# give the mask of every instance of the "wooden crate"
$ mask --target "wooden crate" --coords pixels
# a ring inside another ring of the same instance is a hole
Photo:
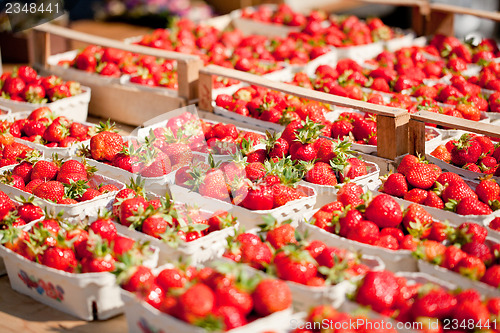
[[[410,115],[409,125],[409,143],[408,150],[410,154],[419,154],[423,155],[426,153],[425,148],[425,123],[430,123],[456,129],[462,130],[492,137],[500,138],[500,126],[487,123],[478,122],[450,116],[426,111],[421,111]]]
[[[140,86],[123,85],[119,83],[109,83],[109,78],[93,76],[83,82],[80,77],[80,83],[93,89],[89,109],[90,114],[105,118],[109,118],[122,123],[133,125],[139,125],[152,118],[169,111],[179,108],[195,101],[197,94],[198,71],[202,66],[201,60],[195,56],[188,55],[124,43],[124,42],[96,36],[49,24],[44,24],[34,28],[30,37],[30,61],[42,74],[51,74],[51,69],[47,62],[50,54],[50,39],[51,35],[59,36],[76,41],[143,54],[176,61],[178,76],[178,90],[175,97],[165,89],[164,93],[159,89],[150,90]],[[73,80],[72,75],[70,73],[61,75],[66,80]]]
[[[210,65],[200,70],[199,83],[199,106],[202,111],[213,111],[212,99],[212,75],[236,79],[249,84],[260,86],[292,95],[341,107],[352,108],[362,111],[377,114],[377,129],[378,141],[377,152],[378,158],[382,158],[385,163],[395,160],[399,156],[404,155],[408,150],[408,122],[410,117],[408,112],[404,109],[393,108],[359,101],[308,89],[280,82],[271,81],[259,76],[213,65]]]

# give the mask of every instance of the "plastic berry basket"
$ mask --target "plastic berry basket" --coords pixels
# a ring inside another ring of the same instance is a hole
[[[89,102],[90,102],[91,90],[89,87],[81,86],[82,93],[52,102],[43,104],[36,104],[25,102],[14,101],[3,98],[0,98],[0,108],[3,107],[10,108],[15,115],[16,112],[27,111],[31,111],[43,106],[47,106],[54,112],[69,119],[80,122],[85,122],[87,118]]]
[[[117,193],[117,191],[113,191],[111,192],[105,193],[93,199],[73,204],[59,204],[46,200],[37,197],[37,199],[40,203],[40,207],[52,212],[56,212],[64,211],[64,217],[73,217],[96,216],[98,213],[99,209],[109,206]],[[114,179],[105,176],[100,173],[97,173],[88,181],[96,185],[103,183],[115,185],[119,189],[125,188],[124,184]],[[30,196],[31,194],[9,185],[0,182],[0,190],[7,194],[11,198],[18,196]],[[15,166],[9,166],[6,170],[12,170]]]
[[[375,256],[383,260],[388,270],[397,271],[418,272],[417,260],[412,256],[412,252],[409,250],[391,250],[351,240],[329,232],[306,222],[310,220],[315,212],[310,212],[304,216],[305,221],[301,221],[300,228],[303,232],[307,232],[310,238],[322,241],[329,246],[332,246],[344,248],[354,252],[359,252],[365,255],[370,255]]]
[[[175,201],[187,203],[195,203],[201,208],[212,211],[219,210],[225,210],[233,214],[238,220],[240,224],[248,230],[256,227],[262,223],[262,217],[271,214],[278,222],[282,222],[291,219],[294,226],[298,225],[298,221],[302,219],[305,214],[313,210],[316,202],[316,192],[312,187],[302,186],[309,191],[309,196],[289,202],[283,206],[268,210],[250,210],[240,206],[233,205],[227,202],[203,196],[198,193],[174,184],[169,188]]]
[[[117,285],[115,275],[109,272],[93,273],[70,273],[54,269],[29,260],[5,247],[0,245],[0,254],[3,258],[12,289],[51,307],[86,321],[99,320],[104,320],[123,313],[124,309],[124,304],[121,298],[121,288]],[[157,250],[152,247],[154,254],[143,263],[147,266],[153,268],[157,266]]]

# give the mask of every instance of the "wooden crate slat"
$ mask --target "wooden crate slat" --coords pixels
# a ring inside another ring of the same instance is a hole
[[[236,70],[213,65],[208,65],[199,72],[208,75],[213,75],[231,78],[251,84],[253,84],[300,97],[338,106],[357,109],[361,111],[373,113],[384,116],[391,117],[396,117],[402,114],[407,114],[406,110],[398,108],[393,108],[364,102],[321,92],[280,82],[272,81],[256,75]],[[211,100],[211,94],[206,96]],[[207,105],[206,101],[201,105]],[[204,90],[207,88],[200,88]]]
[[[459,118],[442,114],[425,111],[421,111],[411,115],[411,119],[413,120],[435,124],[450,128],[454,128],[467,131],[471,131],[480,134],[488,136],[496,137],[500,137],[500,127],[495,125],[474,121]]]
[[[98,45],[106,47],[119,49],[136,53],[174,60],[181,62],[195,61],[200,59],[196,56],[169,51],[133,44],[127,44],[121,41],[93,35],[81,32],[48,23],[32,28],[35,30],[44,32],[74,40],[90,44]]]
[[[500,12],[496,11],[488,11],[470,8],[453,5],[436,3],[429,4],[430,11],[434,11],[452,14],[459,14],[470,15],[478,17],[492,20],[496,21],[500,21]]]

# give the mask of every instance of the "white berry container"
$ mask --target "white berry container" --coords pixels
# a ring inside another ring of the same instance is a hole
[[[105,193],[93,199],[73,204],[58,204],[41,198],[35,197],[39,202],[40,207],[49,211],[57,213],[61,211],[64,211],[63,217],[74,217],[97,216],[99,209],[109,206],[112,202],[118,191],[113,191],[111,192]],[[90,183],[94,185],[98,185],[102,183],[115,185],[119,190],[125,187],[124,184],[116,180],[105,176],[100,173],[95,173],[89,180]],[[12,198],[20,196],[28,197],[33,195],[29,193],[9,185],[0,182],[0,190],[2,191]],[[8,168],[7,170],[13,170],[14,165]]]
[[[494,287],[480,281],[476,281],[468,278],[460,274],[442,267],[433,264],[423,260],[418,260],[418,268],[420,272],[426,273],[439,279],[445,281],[450,281],[457,285],[460,289],[467,289],[471,288],[477,290],[482,296],[487,297],[500,297],[500,289]]]
[[[174,117],[179,116],[184,113],[192,113],[201,121],[212,124],[219,123],[214,121],[204,119],[198,116],[196,108],[192,108],[189,105],[188,107],[175,110],[155,118],[148,122],[153,124],[139,128],[136,133],[135,131],[131,134],[136,134],[137,138],[142,142],[144,142],[145,138],[149,137],[151,131],[157,128],[165,128],[169,120]],[[212,154],[213,159],[216,163],[218,162],[229,161],[233,159],[233,156],[229,155],[217,154]],[[242,127],[236,126],[239,132],[252,132],[260,135],[264,138],[267,137],[265,133]],[[200,156],[206,161],[208,161],[209,154],[205,153],[197,152],[193,151],[193,155]],[[257,144],[254,149],[265,149],[265,144]],[[203,131],[200,124],[200,134],[202,135]],[[239,147],[236,148],[239,150]],[[206,147],[206,140],[205,145]]]
[[[248,230],[256,227],[263,222],[262,217],[269,215],[273,216],[278,222],[282,222],[291,219],[294,226],[298,226],[298,221],[302,219],[305,214],[313,209],[316,201],[316,191],[312,188],[304,186],[302,187],[309,191],[309,196],[292,201],[280,207],[268,210],[250,210],[240,206],[233,205],[227,202],[203,196],[198,193],[174,184],[169,187],[174,200],[177,201],[190,204],[195,203],[201,208],[211,211],[221,210],[225,210],[229,212],[238,219],[239,223]]]
[[[299,183],[312,188],[317,192],[317,197],[316,201],[315,208],[319,208],[326,204],[331,202],[335,200],[338,190],[337,186],[326,185],[322,185],[316,184],[303,180]],[[363,176],[350,180],[362,187],[365,191],[376,188],[379,183],[380,170],[377,164],[370,162],[366,162],[367,166],[367,174]]]
[[[194,265],[206,262],[216,258],[221,257],[225,250],[227,243],[226,238],[230,236],[235,236],[237,225],[220,230],[212,232],[202,237],[190,242],[180,241],[178,247],[172,247],[161,240],[143,233],[127,227],[117,222],[113,222],[119,232],[133,239],[148,242],[159,249],[159,263],[162,264],[169,262],[176,261],[180,259],[187,260]]]
[[[356,289],[357,282],[363,278],[363,276],[358,276],[348,280],[343,281],[335,285],[321,286],[309,286],[290,281],[285,281],[291,290],[292,294],[294,309],[298,311],[307,311],[311,308],[319,304],[331,304],[336,308],[345,302],[347,295],[355,291]],[[369,267],[373,271],[385,270],[385,263],[380,258],[370,255],[361,255],[361,263]],[[310,235],[310,239],[318,240],[314,235]]]
[[[254,118],[248,116],[244,116],[215,105],[215,102],[213,102],[213,110],[214,114],[243,123],[247,123],[253,126],[257,126],[263,130],[268,130],[274,132],[280,132],[285,128],[282,125]]]
[[[41,155],[48,158],[55,154],[56,154],[60,157],[68,157],[74,154],[74,151],[77,146],[81,144],[89,145],[90,141],[91,140],[87,140],[79,142],[75,142],[75,144],[69,147],[48,147],[44,145],[19,138],[13,138],[16,142],[24,144],[27,146],[37,150],[43,154]],[[14,113],[8,118],[13,121],[20,119],[26,119],[32,111],[21,112]],[[88,126],[93,127],[97,126],[94,124],[83,121],[78,123]]]
[[[40,221],[44,219],[42,218],[35,220],[30,222],[25,225],[16,228],[24,230],[28,230],[32,227],[31,226]],[[0,255],[0,276],[7,274],[7,272],[3,258]]]
[[[417,260],[412,256],[412,252],[409,250],[392,250],[368,244],[361,243],[329,232],[307,222],[305,221],[310,221],[315,212],[315,211],[304,215],[304,221],[301,221],[299,228],[304,232],[307,232],[310,238],[322,241],[328,246],[332,246],[347,249],[354,252],[359,252],[365,255],[375,256],[383,260],[387,269],[394,271],[403,271],[414,272],[418,271]]]
[[[175,181],[175,170],[166,175],[158,177],[143,177],[136,173],[131,172],[87,157],[85,160],[88,164],[97,168],[100,174],[123,183],[128,184],[132,180],[136,181],[140,177],[144,182],[145,189],[160,195],[164,195],[168,192],[169,184],[173,184]],[[72,146],[73,150],[70,154],[73,155],[77,155],[76,151],[82,147],[90,149],[90,140],[79,145]],[[138,138],[131,136],[124,136],[124,142],[128,142],[132,140],[136,140]]]
[[[97,73],[89,72],[75,68],[71,67],[66,67],[59,65],[59,61],[71,61],[75,59],[79,52],[79,50],[73,50],[53,55],[51,55],[47,60],[47,64],[49,65],[51,73],[60,77],[64,77],[66,80],[70,80],[80,82],[90,82],[103,85],[106,84],[108,85],[121,83],[121,77],[113,77],[101,75]]]
[[[4,260],[12,289],[51,307],[86,321],[99,320],[104,320],[120,314],[124,312],[124,305],[120,293],[121,288],[117,285],[115,275],[109,272],[93,273],[70,273],[54,269],[29,260],[5,247],[0,245],[0,255]],[[157,261],[157,250],[152,247],[153,255],[143,264],[152,268],[156,267]]]
[[[91,91],[89,87],[81,86],[82,93],[52,102],[43,104],[35,104],[26,102],[14,101],[3,98],[0,98],[0,108],[5,107],[11,109],[13,113],[24,111],[32,111],[40,107],[45,106],[49,107],[54,112],[69,119],[80,122],[85,122],[87,118],[89,102],[90,102]]]
[[[129,333],[158,332],[206,333],[205,329],[191,325],[167,314],[161,312],[145,302],[141,301],[132,293],[122,290],[122,298],[125,303],[125,315],[128,325]],[[291,308],[274,313],[268,316],[251,322],[244,326],[227,331],[233,333],[250,333],[280,330],[289,327],[292,314]]]

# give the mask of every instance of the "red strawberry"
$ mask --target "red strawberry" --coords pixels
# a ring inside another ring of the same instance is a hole
[[[266,316],[275,312],[284,310],[291,306],[292,300],[292,296],[290,290],[284,281],[272,279],[263,279],[257,286],[252,295],[254,302],[254,308],[257,313],[262,316]]]
[[[378,240],[380,238],[380,234],[378,226],[374,223],[370,221],[362,220],[357,224],[353,226],[355,227],[351,229],[347,232],[347,238],[353,240],[363,243],[368,244],[375,244]]]
[[[51,201],[58,202],[64,198],[65,192],[63,184],[59,182],[55,181],[47,181],[49,182],[42,183],[33,189],[33,194],[43,199],[49,200]]]
[[[399,173],[395,173],[389,175],[383,184],[379,191],[383,192],[389,195],[400,197],[404,197],[408,190],[408,186],[406,182],[405,176]]]
[[[387,195],[383,194],[377,196],[371,201],[366,209],[365,214],[366,218],[371,221],[375,223],[377,226],[382,228],[387,227],[397,227],[401,222],[403,218],[401,208],[394,199]]]
[[[374,272],[372,271],[367,273],[363,280],[363,281],[357,292],[356,298],[356,302],[366,306],[370,306],[374,310],[380,312],[391,309],[393,305],[399,289],[395,276],[390,272],[386,271]]]

